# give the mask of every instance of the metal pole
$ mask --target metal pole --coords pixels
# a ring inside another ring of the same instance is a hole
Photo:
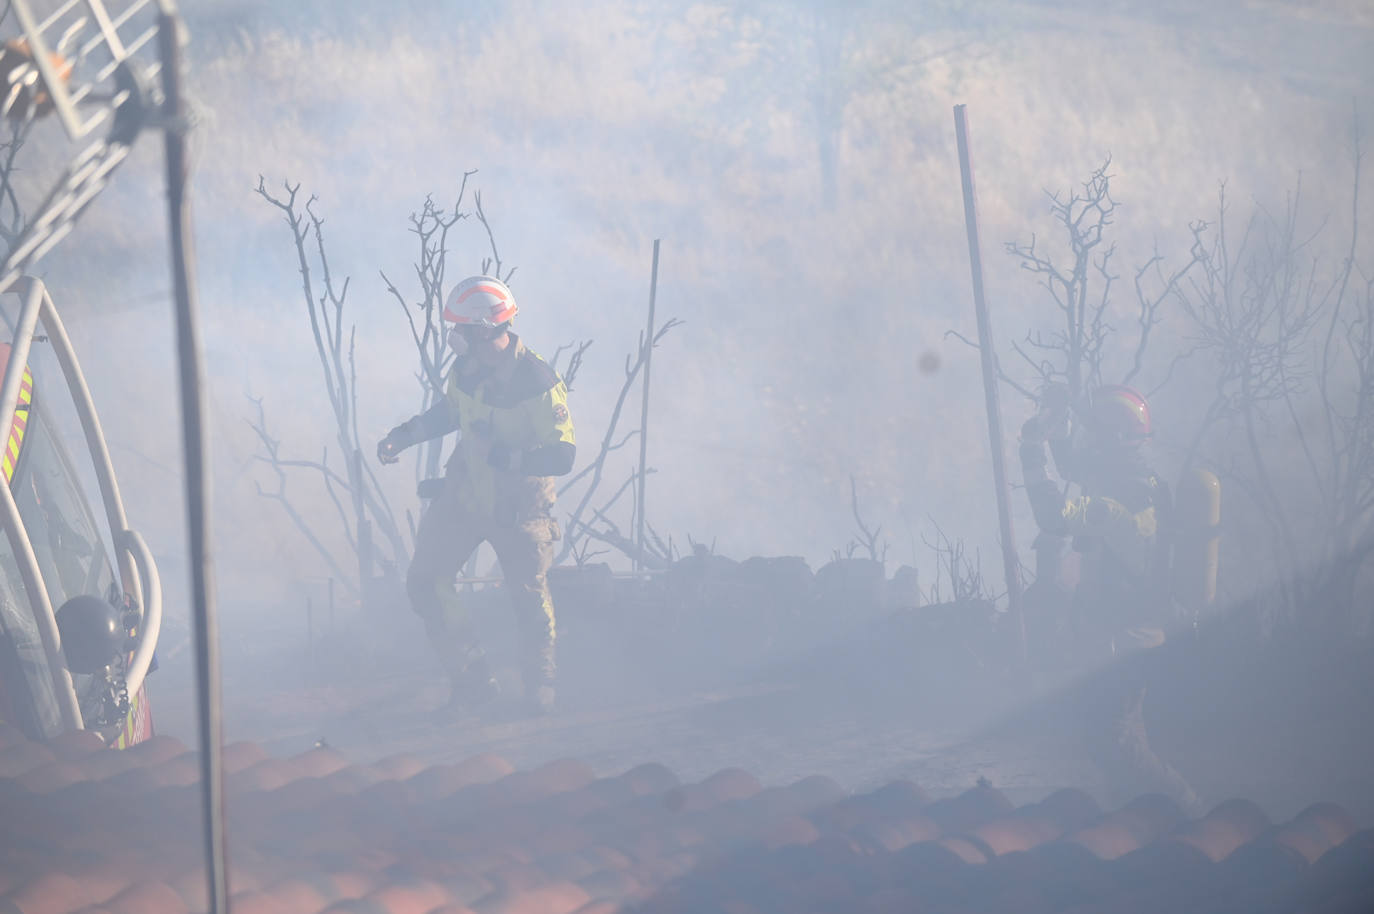
[[[228,909],[227,863],[223,815],[222,734],[219,659],[216,612],[213,597],[213,568],[209,545],[209,517],[207,500],[208,458],[204,420],[204,398],[202,352],[194,275],[191,208],[188,195],[189,167],[183,126],[188,112],[181,94],[182,65],[178,17],[171,1],[160,0],[159,35],[167,124],[165,140],[171,257],[177,321],[177,337],[182,408],[191,575],[191,593],[200,726],[199,743],[203,790],[204,836],[208,867],[210,914],[225,914]]]
[[[1026,632],[1021,607],[1021,584],[1009,505],[1009,488],[1005,471],[997,376],[990,321],[985,297],[976,211],[976,200],[967,129],[966,105],[953,106],[969,249],[973,293],[979,338],[979,345],[1001,541],[1009,608],[1018,627],[1022,660],[1026,660]]]
[[[313,612],[313,597],[307,596],[306,620],[307,626],[307,663],[312,683],[316,672],[314,641]]]
[[[639,471],[637,495],[637,521],[635,571],[640,570],[644,552],[646,475],[647,459],[647,427],[650,399],[650,373],[654,334],[656,291],[660,246],[660,239],[654,239],[647,327],[645,340],[640,437]]]
[[[364,611],[368,610],[367,600],[372,572],[372,543],[370,526],[365,511],[364,493],[365,477],[363,471],[363,457],[360,449],[354,449],[352,456],[350,471],[350,481],[353,486],[354,507],[356,520],[357,554],[359,573],[359,588],[360,604]]]

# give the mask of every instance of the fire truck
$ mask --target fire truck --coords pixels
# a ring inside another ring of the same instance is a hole
[[[190,586],[207,876],[211,912],[228,910],[228,890],[222,806],[217,638],[210,556],[202,366],[189,196],[188,138],[197,121],[182,91],[184,29],[175,0],[6,0],[0,19],[13,12],[17,35],[0,45],[0,118],[11,128],[9,163],[38,118],[52,117],[69,147],[43,146],[46,161],[67,164],[20,195],[7,173],[0,202],[11,207],[0,270],[0,292],[18,294],[17,314],[0,308],[11,333],[0,357],[0,436],[5,436],[0,516],[0,718],[40,739],[80,729],[99,733],[111,747],[125,747],[152,736],[146,684],[161,627],[161,587],[155,562],[145,540],[129,526],[95,404],[57,308],[43,283],[33,277],[37,262],[69,236],[143,133],[162,134],[166,177],[167,221],[181,399]],[[96,511],[82,494],[77,467],[61,442],[49,406],[61,401],[64,388],[76,413],[102,511]],[[50,349],[58,368],[44,373],[33,370],[35,343]]]
[[[71,234],[84,212],[105,188],[142,133],[161,133],[165,140],[175,299],[183,317],[193,310],[191,257],[187,237],[185,136],[193,124],[180,92],[180,48],[184,36],[174,0],[9,0],[0,12],[7,39],[0,43],[0,124],[9,129],[9,156],[3,172],[5,214],[0,283],[0,435],[4,442],[0,516],[0,721],[39,741],[75,730],[94,731],[111,747],[124,748],[153,735],[145,678],[153,671],[163,603],[157,566],[144,539],[130,528],[92,394],[57,307],[44,283],[33,275],[42,258]],[[204,554],[203,445],[199,415],[199,349],[190,335],[179,343],[182,365],[195,365],[180,379],[189,399],[183,403],[193,552]],[[16,182],[15,152],[41,135],[43,159],[66,166]],[[208,614],[204,574],[197,574],[192,591],[197,620]],[[59,130],[34,128],[38,120],[55,121]],[[178,331],[194,332],[190,317],[183,318]]]
[[[145,679],[154,667],[154,654],[161,623],[161,586],[156,564],[144,539],[129,526],[100,422],[83,371],[51,296],[42,281],[24,276],[10,288],[21,304],[3,309],[13,338],[0,344],[0,429],[9,429],[1,457],[0,519],[5,535],[0,538],[0,720],[18,728],[32,739],[45,739],[73,729],[93,730],[118,749],[148,738],[154,732]],[[100,494],[98,511],[83,491],[78,465],[58,434],[54,416],[65,396],[78,419],[85,447],[75,457],[87,460]],[[38,377],[29,364],[35,342],[50,349],[60,370]]]

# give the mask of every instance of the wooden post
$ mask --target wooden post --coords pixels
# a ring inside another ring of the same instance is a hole
[[[654,334],[656,293],[660,246],[660,239],[654,239],[647,327],[645,339],[640,437],[639,472],[637,494],[637,520],[635,570],[640,570],[643,565],[641,560],[645,547],[644,539],[646,514],[645,505],[647,458],[647,428],[650,398],[650,373]]]
[[[1026,659],[1026,630],[1021,608],[1021,584],[1009,503],[1009,489],[1005,468],[996,365],[990,321],[985,297],[976,211],[976,199],[967,128],[966,105],[953,106],[968,240],[973,294],[979,338],[979,345],[1001,541],[1009,608],[1018,627],[1022,661]]]

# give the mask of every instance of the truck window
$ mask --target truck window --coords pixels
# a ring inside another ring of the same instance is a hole
[[[51,672],[38,630],[36,618],[27,601],[19,572],[7,537],[0,533],[0,687],[7,699],[7,711],[14,716],[8,722],[20,728],[31,738],[41,739],[57,735],[62,729],[61,715],[53,689]]]
[[[23,446],[11,485],[18,508],[30,537],[54,610],[69,598],[80,594],[109,595],[114,579],[89,506],[75,481],[76,477],[64,450],[56,445],[50,431],[51,423],[36,397],[31,409]]]
[[[19,512],[31,542],[54,612],[69,598],[84,593],[107,597],[114,589],[114,576],[89,506],[81,492],[66,453],[52,438],[48,419],[36,399],[32,402],[17,465],[10,483]],[[0,533],[0,680],[16,725],[36,738],[51,737],[61,731],[61,720],[50,671],[37,626],[8,537]],[[92,676],[74,676],[78,697],[96,684]]]

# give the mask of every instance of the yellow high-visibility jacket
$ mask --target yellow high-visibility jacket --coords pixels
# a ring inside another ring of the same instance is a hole
[[[518,521],[549,512],[555,498],[552,477],[569,473],[575,458],[575,433],[567,402],[567,388],[557,372],[513,334],[499,366],[488,370],[469,360],[460,361],[449,374],[445,400],[400,427],[411,444],[459,429],[461,437],[445,471],[462,507],[478,515],[502,521]]]
[[[1143,577],[1152,571],[1158,525],[1156,508],[1153,504],[1134,510],[1115,498],[1102,495],[1084,495],[1060,500],[1058,517],[1040,525],[1049,532],[1100,539],[1102,547],[1110,551],[1134,576]]]
[[[1021,456],[1027,494],[1038,525],[1045,532],[1093,541],[1113,555],[1123,569],[1136,578],[1144,578],[1158,572],[1161,509],[1168,511],[1170,500],[1167,487],[1144,465],[1119,468],[1113,479],[1089,481],[1084,495],[1065,498],[1046,473],[1043,445],[1027,442],[1021,445]]]

